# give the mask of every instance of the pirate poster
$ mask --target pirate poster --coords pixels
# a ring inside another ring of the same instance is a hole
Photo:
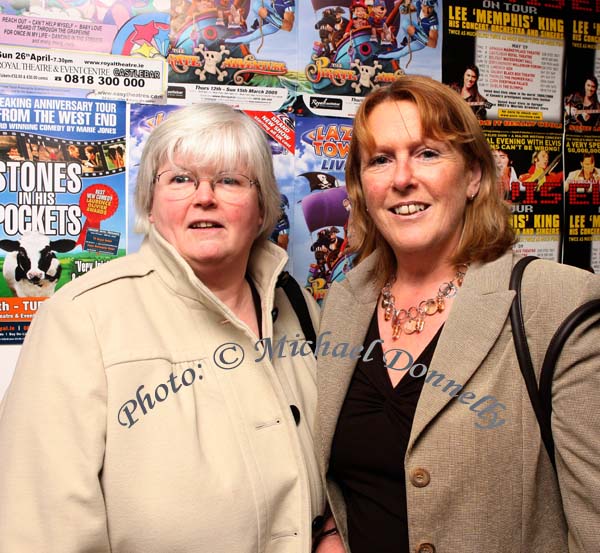
[[[293,244],[292,255],[294,276],[309,289],[317,301],[322,301],[331,282],[343,279],[351,264],[346,252],[349,236],[348,222],[350,203],[347,196],[344,177],[345,166],[352,132],[352,119],[318,117],[297,117],[296,130],[296,160],[295,167]]]
[[[294,73],[297,63],[297,23],[296,18],[297,0],[275,0],[268,2],[261,0],[172,0],[171,8],[168,99],[170,103],[185,103],[206,101],[227,103],[234,108],[267,111],[283,110],[292,105],[295,97],[297,80]]]
[[[445,8],[443,67],[443,81],[459,92],[480,120],[491,119],[562,122],[562,85],[564,61],[565,24],[562,0],[545,0],[533,2],[528,0],[506,1],[480,0],[475,2],[464,0],[453,0],[446,3]]]
[[[388,84],[406,74],[419,74],[441,79],[441,38],[442,0],[311,0],[303,3],[300,18],[300,54],[303,66],[303,73],[299,78],[299,91],[302,95],[304,103],[314,115],[350,117],[354,115],[364,96],[374,89]]]
[[[38,305],[64,284],[100,264],[125,254],[126,175],[125,102],[34,96],[0,96],[0,263],[2,267],[0,282],[0,344],[20,344]]]

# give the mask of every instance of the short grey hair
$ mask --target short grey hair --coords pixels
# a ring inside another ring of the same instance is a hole
[[[280,215],[281,198],[274,174],[271,148],[262,130],[248,116],[226,105],[215,103],[191,105],[173,112],[150,133],[143,150],[137,177],[135,193],[136,215],[135,231],[147,234],[150,228],[148,216],[152,207],[155,185],[155,176],[160,166],[166,162],[173,162],[175,156],[196,158],[202,163],[225,171],[234,168],[245,167],[249,177],[258,181],[259,205],[263,221],[258,238],[269,238]]]

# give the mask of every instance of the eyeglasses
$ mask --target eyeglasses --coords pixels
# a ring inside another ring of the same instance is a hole
[[[206,176],[197,176],[189,171],[176,169],[171,169],[161,172],[155,176],[155,182],[162,186],[170,200],[182,200],[191,197],[197,189],[201,182],[208,182],[215,196],[219,199],[226,202],[234,203],[244,200],[253,185],[257,186],[259,182],[239,173],[221,172],[212,177]]]

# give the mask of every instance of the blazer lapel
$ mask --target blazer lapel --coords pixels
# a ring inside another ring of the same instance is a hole
[[[349,356],[352,349],[363,345],[379,293],[371,281],[372,275],[373,256],[370,256],[354,270],[350,272],[346,280],[336,285],[329,291],[321,322],[318,343],[318,370],[317,375],[319,426],[318,431],[320,438],[324,468],[328,468],[332,438],[336,428],[338,416],[358,360]],[[343,344],[347,344],[346,355],[342,357],[339,354]],[[325,351],[325,345],[329,341],[329,350]],[[339,355],[334,355],[337,346]],[[364,356],[365,351],[361,351],[359,355]]]
[[[482,363],[504,327],[515,293],[507,289],[512,265],[513,254],[509,253],[494,262],[470,268],[440,337],[429,370],[444,374],[447,380],[451,379],[468,389],[467,383]],[[440,387],[435,387],[426,383],[423,388],[416,411],[407,452],[410,453],[414,443],[427,426],[446,405],[452,400],[451,396]]]

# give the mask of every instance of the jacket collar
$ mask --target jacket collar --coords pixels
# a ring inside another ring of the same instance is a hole
[[[150,260],[150,264],[160,277],[176,294],[201,303],[208,309],[221,311],[234,318],[233,314],[195,274],[190,266],[170,243],[165,240],[152,225],[150,230],[139,252]],[[248,271],[261,297],[263,320],[265,320],[265,313],[270,313],[273,303],[275,285],[279,274],[287,263],[288,257],[283,249],[268,241],[264,240],[256,243],[251,253],[248,265]]]
[[[437,345],[430,368],[444,374],[466,388],[468,381],[480,365],[499,335],[506,320],[514,294],[508,288],[513,259],[512,253],[508,252],[491,263],[475,263],[469,269]],[[351,347],[363,344],[380,291],[375,284],[374,268],[377,258],[376,251],[346,275],[347,279],[331,288],[321,324],[321,332],[331,330],[332,334],[327,336],[331,343],[348,342]],[[357,362],[349,358],[334,358],[330,355],[318,361],[322,368],[318,371],[320,426],[325,467],[329,464],[330,447],[340,410]],[[423,388],[414,419],[407,454],[428,425],[452,398],[440,389],[427,384]],[[348,310],[352,308],[352,319],[348,317]]]
[[[376,281],[375,268],[378,258],[378,252],[376,251],[370,255],[359,265],[348,273],[346,279],[342,281],[341,286],[346,289],[349,294],[353,296],[354,300],[364,304],[370,304],[378,298],[380,292],[374,285],[374,281]]]
[[[507,320],[515,292],[509,290],[509,281],[513,263],[513,254],[509,251],[493,262],[473,264],[469,269],[438,342],[429,370],[446,375],[446,379],[450,379],[463,386],[463,390],[468,390],[468,382],[480,366],[500,334]],[[407,456],[419,437],[438,414],[453,398],[446,392],[429,384],[425,384],[418,403],[407,451]]]

